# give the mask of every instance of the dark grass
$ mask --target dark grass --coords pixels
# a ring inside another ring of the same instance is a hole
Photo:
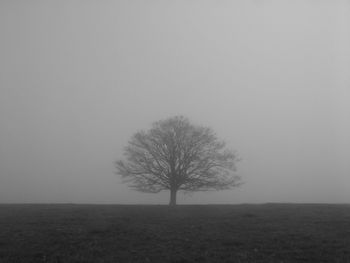
[[[265,205],[223,205],[179,206],[173,209],[166,206],[81,205],[0,205],[0,262],[52,262],[56,263],[71,262],[189,262],[337,262],[350,262],[350,205],[321,205],[267,204]]]

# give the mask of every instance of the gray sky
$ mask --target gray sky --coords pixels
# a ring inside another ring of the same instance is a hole
[[[0,202],[149,203],[168,203],[168,194],[142,194],[129,190],[114,173],[113,161],[122,157],[122,150],[133,133],[140,129],[148,129],[152,122],[175,115],[185,115],[194,123],[212,127],[243,159],[237,168],[245,183],[241,188],[231,191],[200,193],[179,197],[179,203],[313,202],[350,202],[350,102],[350,1],[283,0],[221,1],[193,0],[165,1],[161,0],[79,1],[0,1]]]

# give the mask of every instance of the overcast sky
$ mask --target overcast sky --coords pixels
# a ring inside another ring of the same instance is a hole
[[[137,203],[162,204],[168,202],[168,194],[142,194],[129,190],[114,173],[114,161],[122,157],[122,150],[133,133],[141,129],[148,129],[152,122],[176,115],[185,115],[195,124],[210,126],[244,159],[238,164],[238,173],[246,184],[232,191],[201,193],[179,197],[179,203],[249,203],[272,202],[350,202],[350,1],[282,0],[219,0],[189,0],[49,1],[15,1],[5,0],[0,3],[0,202]]]

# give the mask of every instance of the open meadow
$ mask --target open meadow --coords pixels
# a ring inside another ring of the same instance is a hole
[[[37,262],[68,263],[101,262],[255,262],[350,262],[350,205],[280,204],[265,204],[262,205],[182,205],[172,208],[165,206],[147,205],[0,205],[0,262]]]

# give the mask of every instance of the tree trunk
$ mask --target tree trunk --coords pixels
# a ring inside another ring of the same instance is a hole
[[[176,204],[176,198],[177,190],[175,189],[171,189],[170,192],[170,200],[169,205],[171,206],[175,206]]]

